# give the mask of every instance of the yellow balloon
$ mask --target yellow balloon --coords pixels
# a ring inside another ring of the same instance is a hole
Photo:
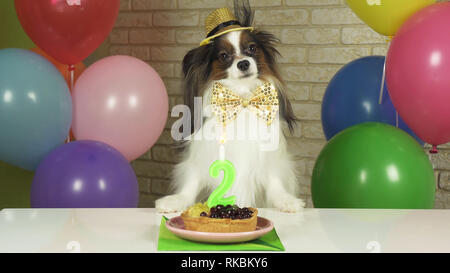
[[[423,8],[436,2],[436,0],[346,0],[351,9],[357,14],[359,18],[369,25],[372,29],[381,34],[388,36],[394,36],[403,23],[412,15]]]

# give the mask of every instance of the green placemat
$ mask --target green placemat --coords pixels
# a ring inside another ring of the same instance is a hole
[[[277,234],[275,228],[265,235],[257,239],[248,242],[228,244],[213,244],[196,242],[183,239],[178,237],[168,230],[165,225],[167,219],[164,215],[161,221],[158,242],[158,251],[285,251],[284,247]]]

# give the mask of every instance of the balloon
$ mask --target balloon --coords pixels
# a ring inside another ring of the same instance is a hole
[[[399,113],[412,130],[425,142],[435,145],[443,144],[450,141],[450,110],[449,106],[450,98],[450,27],[450,2],[441,2],[426,8],[416,14],[406,21],[393,40],[387,55],[386,68],[386,78],[392,100]]]
[[[13,47],[18,48],[30,48],[35,46],[34,44],[24,31],[18,19],[14,6],[14,2],[9,0],[7,1],[2,0],[4,1],[0,1],[0,16],[1,20],[0,29],[0,49]]]
[[[30,208],[30,194],[31,184],[33,177],[34,173],[30,171],[25,170],[0,161],[0,209],[5,208]]]
[[[382,80],[384,62],[385,58],[382,56],[368,56],[353,61],[341,68],[329,83],[323,98],[322,107],[322,123],[325,136],[328,140],[341,131],[356,124],[367,122],[377,122],[386,123],[395,126],[397,125],[397,115],[388,93],[386,84],[384,87],[382,104],[379,104],[380,89]],[[400,116],[398,116],[398,127],[411,135],[423,146],[424,142],[420,140],[404,122]]]
[[[434,207],[435,191],[435,179],[432,165],[422,147],[404,132],[392,126],[380,123],[364,123],[349,128],[343,131],[330,140],[319,155],[313,170],[311,189],[314,206],[318,208],[378,208],[401,209],[430,209]]]
[[[351,9],[355,12],[357,16],[377,32],[383,35],[390,36],[394,36],[403,23],[412,15],[418,11],[429,5],[434,4],[437,0],[347,0],[347,3]]]
[[[69,87],[71,85],[70,81],[70,77],[69,66],[64,64],[62,64],[57,61],[39,48],[34,48],[30,50],[42,56],[52,63],[60,72],[65,79]],[[76,81],[81,74],[86,68],[86,66],[81,62],[74,66],[75,70],[74,71],[74,82],[77,82]]]
[[[137,207],[139,194],[138,189],[137,179],[131,166],[125,158],[115,149],[104,143],[85,140],[87,141],[76,141],[60,146],[49,154],[40,164],[33,180],[31,191],[31,206],[35,208],[106,208]]]
[[[127,56],[112,56],[103,59],[91,65],[81,76],[78,80],[73,91],[74,115],[72,130],[77,140],[89,139],[104,142],[119,150],[130,162],[146,152],[157,140],[164,128],[168,113],[168,96],[163,82],[154,69],[144,62],[135,58]]]
[[[42,0],[38,1],[32,0],[15,0],[15,5],[18,17],[25,31],[37,46],[61,63],[66,64],[76,64],[80,62],[88,56],[105,40],[112,29],[118,14],[120,0]]]
[[[64,143],[69,131],[72,115],[72,103],[69,90],[64,79],[56,68],[44,58],[30,51],[21,49],[2,49],[0,55],[0,160],[28,170],[34,170],[45,155],[56,147]]]

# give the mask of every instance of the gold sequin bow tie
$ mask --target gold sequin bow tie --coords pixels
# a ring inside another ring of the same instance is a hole
[[[267,82],[255,89],[252,93],[252,97],[248,99],[245,99],[234,93],[228,88],[217,82],[215,82],[213,87],[211,101],[213,112],[221,123],[225,126],[229,122],[237,118],[238,113],[244,108],[247,108],[255,113],[266,122],[267,126],[271,125],[279,108],[278,99],[278,95],[274,85],[271,83]]]

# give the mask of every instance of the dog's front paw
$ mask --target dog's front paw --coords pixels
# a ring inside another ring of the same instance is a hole
[[[274,206],[284,212],[290,212],[292,213],[300,211],[305,207],[305,203],[303,200],[290,195],[286,195],[284,196],[280,196],[275,200],[274,201]]]
[[[184,211],[190,204],[191,202],[192,201],[182,195],[178,194],[174,194],[176,195],[170,195],[159,199],[155,201],[155,206],[159,212],[168,213],[176,212],[180,212]]]

